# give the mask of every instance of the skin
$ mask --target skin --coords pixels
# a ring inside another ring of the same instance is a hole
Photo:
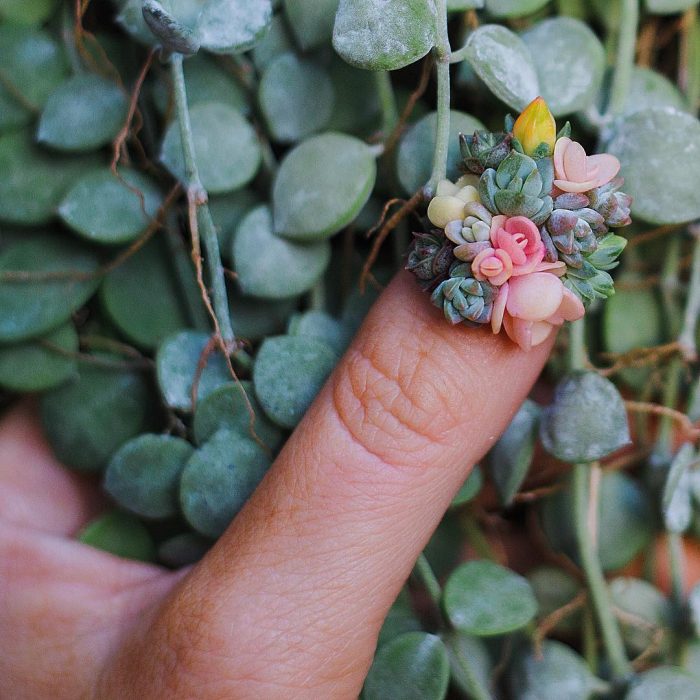
[[[178,573],[120,559],[70,540],[72,535],[104,505],[94,490],[53,461],[29,404],[16,407],[0,425],[0,646],[0,695],[15,700],[142,699],[356,698],[372,660],[381,623],[421,551],[469,471],[503,431],[542,369],[553,339],[525,354],[504,336],[448,325],[405,272],[395,279],[371,311],[354,342],[252,498],[204,560],[190,570]]]

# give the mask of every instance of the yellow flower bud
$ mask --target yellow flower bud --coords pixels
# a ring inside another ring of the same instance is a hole
[[[515,122],[513,130],[514,135],[519,141],[527,155],[532,155],[540,144],[545,143],[549,148],[549,156],[553,151],[556,138],[556,126],[554,118],[545,101],[542,97],[538,97],[528,105]]]

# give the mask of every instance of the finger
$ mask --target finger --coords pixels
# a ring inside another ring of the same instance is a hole
[[[359,334],[255,494],[213,550],[163,609],[159,642],[150,641],[149,648],[164,648],[175,654],[183,671],[176,682],[194,684],[184,694],[207,687],[207,678],[218,677],[217,692],[237,697],[354,697],[359,692],[383,618],[468,470],[492,445],[526,395],[541,370],[552,342],[525,354],[507,340],[482,330],[450,327],[404,273],[391,284],[369,314]]]
[[[25,401],[12,408],[0,421],[0,520],[55,534],[73,535],[103,507],[103,499],[99,496],[97,487],[86,478],[64,469],[54,457],[41,429],[33,403]]]

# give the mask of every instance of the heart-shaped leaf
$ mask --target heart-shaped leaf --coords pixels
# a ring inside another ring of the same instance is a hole
[[[644,672],[637,676],[632,682],[624,700],[647,700],[659,698],[673,698],[673,700],[696,700],[700,695],[700,680],[688,674],[679,668],[668,666],[662,666]]]
[[[284,9],[288,20],[298,44],[305,51],[319,46],[328,42],[332,36],[336,13],[340,0],[315,0],[311,3],[306,0],[284,0]]]
[[[155,561],[156,550],[154,541],[147,529],[137,518],[129,514],[118,511],[112,511],[89,523],[78,535],[78,541],[117,556],[128,559],[150,562]]]
[[[480,465],[475,465],[467,478],[452,501],[450,507],[455,508],[463,505],[474,499],[481,490],[484,478]]]

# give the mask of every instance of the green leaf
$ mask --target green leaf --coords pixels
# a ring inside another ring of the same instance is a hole
[[[404,700],[441,700],[446,697],[449,681],[449,661],[446,648],[438,636],[421,632],[409,632],[393,639],[380,648],[375,657],[366,679],[362,697],[366,700],[385,700],[389,698],[400,698]]]
[[[360,68],[372,70],[395,70],[406,66],[425,56],[433,47],[435,39],[435,6],[430,0],[340,0],[333,32],[333,47],[345,61]]]
[[[555,641],[547,640],[542,643],[542,656],[532,651],[514,653],[514,662],[509,669],[509,682],[513,696],[523,700],[587,700],[597,691],[605,690],[608,685],[592,675],[585,661],[566,645]]]
[[[642,673],[633,680],[624,700],[648,700],[660,698],[673,698],[673,700],[696,700],[700,695],[700,681],[679,668],[670,666],[661,666]]]
[[[308,290],[321,278],[329,263],[331,251],[327,241],[307,244],[299,244],[276,236],[272,229],[272,216],[267,206],[261,205],[246,215],[234,235],[231,256],[234,262],[238,283],[244,294],[267,299],[283,299],[296,296]]]
[[[349,331],[342,323],[323,311],[311,310],[300,314],[295,314],[290,320],[287,331],[289,335],[316,338],[323,341],[340,355],[344,352],[351,338]]]
[[[679,449],[671,462],[664,487],[662,499],[662,509],[665,527],[669,532],[682,533],[690,527],[693,515],[692,500],[692,489],[690,467],[699,460],[692,443],[684,443]]]
[[[169,250],[158,237],[149,242],[106,276],[103,281],[99,291],[100,302],[107,316],[129,340],[144,348],[153,349],[166,337],[189,325],[182,297],[182,290],[172,268]]]
[[[443,640],[446,646],[450,661],[452,680],[469,698],[479,698],[483,700],[490,700],[494,697],[491,693],[492,682],[491,677],[493,665],[487,648],[483,640],[457,631],[452,631],[443,634]]]
[[[88,167],[94,167],[95,163],[91,158],[69,158],[50,155],[36,147],[33,143],[29,134],[25,130],[8,133],[0,137],[0,172],[4,173],[0,181],[0,220],[21,225],[38,225],[47,223],[54,217],[59,203],[76,178],[83,174]]]
[[[240,113],[227,104],[216,102],[194,104],[190,111],[195,154],[201,180],[206,190],[213,194],[228,192],[244,186],[255,176],[261,161],[261,151],[257,136],[253,128]],[[160,159],[170,172],[184,183],[186,179],[179,125],[175,120],[166,130]]]
[[[0,129],[16,127],[30,123],[34,117],[33,111],[42,109],[55,86],[61,82],[68,73],[68,63],[62,46],[44,31],[10,24],[0,26],[0,97]],[[10,12],[25,11],[32,6],[24,0],[12,0],[17,6]],[[0,17],[6,10],[6,4],[4,1],[0,10]]]
[[[235,230],[244,217],[255,207],[261,203],[258,194],[251,190],[243,189],[223,195],[210,198],[208,203],[211,215],[215,225],[221,254],[226,260],[230,256]]]
[[[133,516],[116,510],[102,516],[88,524],[78,536],[78,540],[83,543],[122,558],[148,562],[154,561],[156,556],[155,544],[150,534],[143,524]]]
[[[483,473],[479,465],[475,465],[467,478],[452,501],[449,507],[455,508],[463,505],[473,500],[480,491],[483,485]]]
[[[108,494],[123,508],[145,518],[162,519],[176,516],[178,512],[178,493],[180,476],[193,451],[192,446],[183,439],[168,435],[143,434],[124,444],[112,457],[105,472],[104,487]]]
[[[503,505],[510,505],[526,476],[532,461],[541,411],[540,407],[532,401],[526,399],[499,440],[490,451],[489,458],[490,471]]]
[[[622,165],[621,173],[625,179],[625,191],[633,196],[632,214],[652,223],[664,224],[683,223],[700,217],[700,204],[694,184],[700,177],[700,124],[694,116],[669,108],[653,108],[629,115],[614,124],[605,150],[618,157]]]
[[[644,0],[648,11],[657,14],[671,14],[683,11],[697,4],[698,0]]]
[[[252,51],[252,60],[257,70],[262,73],[272,60],[277,56],[283,53],[294,50],[294,44],[288,30],[288,26],[284,17],[280,14],[275,14],[272,18],[268,32],[258,41]]]
[[[100,471],[105,467],[110,457],[122,444],[144,431],[148,426],[156,410],[150,386],[142,373],[84,363],[80,365],[77,378],[43,395],[41,401],[41,417],[47,437],[58,459],[68,467],[82,471]]]
[[[0,346],[0,386],[12,391],[21,392],[32,392],[43,391],[59,385],[71,378],[77,373],[76,361],[69,355],[78,351],[78,336],[72,324],[66,324],[41,338],[26,342]]]
[[[540,91],[555,117],[585,109],[594,102],[602,83],[606,62],[604,49],[599,39],[585,23],[570,17],[557,17],[539,22],[520,36],[528,47],[539,79]]]
[[[500,25],[483,25],[473,32],[467,40],[467,59],[477,74],[484,82],[494,95],[511,107],[520,111],[540,94],[541,88],[531,52],[523,40],[507,28]]]
[[[485,0],[447,0],[447,8],[448,12],[459,12],[474,9],[484,9]]]
[[[46,21],[54,12],[57,4],[56,0],[3,0],[2,6],[0,6],[0,19],[11,24],[22,25],[39,25]]]
[[[556,388],[553,403],[544,409],[540,426],[540,438],[545,449],[559,459],[572,463],[590,462],[604,457],[629,443],[630,439],[626,412],[623,400],[614,384],[596,373],[582,371],[569,374],[560,381]]]
[[[421,625],[413,610],[410,597],[406,588],[403,588],[396,600],[392,605],[380,631],[377,644],[377,648],[384,646],[386,643],[403,634],[408,632],[421,631]]]
[[[221,385],[230,381],[231,377],[225,360],[213,345],[209,354],[205,357],[204,353],[210,339],[207,334],[195,331],[185,330],[166,337],[158,348],[156,355],[156,369],[158,384],[162,395],[167,405],[176,410],[192,411],[192,391],[194,379],[198,374],[197,395],[198,402],[203,399]],[[200,373],[198,366],[200,362],[205,363]]]
[[[254,394],[252,382],[243,381],[239,382],[229,382],[220,386],[197,403],[194,416],[193,431],[195,441],[201,446],[222,428],[254,440],[255,436],[251,432],[251,409],[255,418],[254,429],[257,436],[271,450],[276,450],[283,438],[283,432],[267,419]]]
[[[294,298],[270,301],[256,298],[242,296],[233,292],[229,297],[232,324],[236,336],[251,341],[261,340],[270,335],[276,335],[283,332],[291,315],[296,311],[298,300]]]
[[[246,51],[254,46],[267,30],[272,16],[272,3],[268,0],[206,0],[198,18],[196,33],[202,47],[215,53],[230,53]],[[189,0],[197,7],[201,5],[201,0]]]
[[[333,350],[320,340],[288,336],[266,337],[256,357],[253,373],[253,381],[257,397],[265,412],[272,421],[284,428],[293,429],[301,419],[337,362],[337,356]]]
[[[334,88],[327,71],[320,65],[312,60],[299,58],[293,53],[286,53],[277,57],[268,65],[259,84],[258,101],[272,138],[281,142],[296,142],[324,128],[331,117],[334,100]]]
[[[553,566],[539,566],[529,572],[527,576],[538,604],[538,618],[542,620],[571,602],[582,590],[580,582],[568,573],[561,569]],[[561,618],[554,628],[555,633],[566,634],[573,634],[581,629],[581,614],[579,610]]]
[[[437,112],[431,112],[423,117],[410,128],[402,138],[398,148],[397,161],[397,174],[399,181],[406,192],[412,194],[425,185],[430,178],[435,144],[437,120]],[[461,161],[458,133],[470,134],[485,127],[479,120],[466,113],[451,110],[450,115],[450,138],[447,161],[447,177],[454,181],[460,174],[458,166]]]
[[[632,478],[619,472],[604,472],[600,485],[597,526],[599,555],[603,569],[609,571],[623,567],[648,545],[653,536],[653,515],[648,496]],[[541,504],[541,524],[548,541],[555,550],[562,551],[574,561],[579,561],[573,518],[573,500],[570,487],[544,499]]]
[[[550,0],[486,0],[486,9],[491,16],[496,17],[504,17],[511,18],[524,16],[535,12],[547,4]]]
[[[180,501],[184,517],[195,530],[209,537],[217,537],[221,535],[262,479],[270,464],[270,457],[257,443],[236,433],[224,429],[217,432],[211,439],[195,452],[185,466],[180,483]]]
[[[671,603],[662,593],[647,581],[628,577],[619,577],[612,580],[609,585],[611,600],[615,609],[621,611],[622,615],[618,613],[620,627],[625,644],[632,656],[636,656],[652,646],[656,647],[657,653],[663,653],[668,650],[673,614]]]
[[[376,165],[372,152],[366,144],[356,138],[338,133],[326,133],[310,138],[293,149],[282,162],[273,187],[273,206],[275,233],[299,241],[312,241],[326,239],[342,229],[356,217],[366,202],[374,186],[376,175]],[[342,168],[338,169],[338,163],[342,163]]]
[[[664,75],[649,68],[634,65],[629,90],[623,108],[623,114],[627,115],[636,112],[658,107],[672,107],[680,111],[687,111],[687,104],[682,94],[673,82]]]
[[[90,151],[105,145],[113,140],[126,120],[128,105],[127,97],[114,83],[92,74],[82,74],[71,77],[59,85],[50,95],[42,112],[37,133],[37,141],[62,151]]]
[[[339,4],[339,0],[315,0],[311,3],[306,0],[284,0],[284,9],[290,25],[298,44],[304,51],[318,47],[329,42],[332,36],[336,12]]]
[[[690,620],[696,637],[700,637],[700,583],[696,583],[688,594],[688,607],[690,614]]]
[[[117,244],[129,242],[143,232],[157,212],[162,200],[160,192],[155,183],[139,172],[121,169],[118,178],[110,169],[100,169],[84,174],[69,190],[59,207],[58,211],[61,218],[69,227],[89,240],[104,244]]]
[[[206,553],[212,545],[212,540],[192,532],[186,532],[172,537],[162,542],[158,548],[158,560],[165,565],[174,568],[179,568],[197,563]]]
[[[501,566],[486,560],[473,560],[460,566],[452,572],[444,588],[443,607],[452,625],[459,630],[475,636],[488,636],[505,634],[524,627],[537,613],[537,604],[527,579]]]
[[[333,111],[327,126],[329,130],[365,136],[377,128],[380,111],[380,106],[375,76],[370,72],[355,68],[342,60],[338,56],[334,56],[329,68],[331,78],[334,88],[335,97]]]
[[[71,278],[24,281],[2,281],[2,272],[71,272],[80,274],[93,272],[97,267],[96,257],[82,246],[55,233],[27,235],[26,239],[9,246],[0,255],[0,342],[14,342],[36,337],[65,323],[92,295],[98,284],[98,278],[82,280]]]
[[[143,0],[142,12],[146,25],[158,40],[164,52],[178,53],[186,56],[196,54],[200,47],[200,41],[193,29],[183,24],[165,8],[173,5],[165,0],[163,4],[155,0]]]

